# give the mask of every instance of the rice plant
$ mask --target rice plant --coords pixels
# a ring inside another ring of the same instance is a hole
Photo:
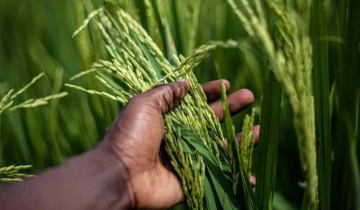
[[[273,40],[270,34],[268,25],[262,5],[259,0],[255,0],[255,8],[252,8],[248,1],[242,1],[242,5],[241,9],[233,0],[228,1],[249,35],[258,43],[263,46],[264,51],[268,57],[269,63],[269,67],[274,73],[276,78],[282,85],[290,100],[294,114],[294,125],[297,133],[300,152],[300,158],[302,163],[302,167],[306,175],[306,188],[310,198],[312,209],[316,209],[318,204],[317,197],[317,187],[318,183],[317,179],[316,158],[315,135],[314,99],[312,85],[312,46],[307,23],[310,18],[311,1],[305,1],[299,6],[302,13],[296,12],[291,3],[284,5],[278,2],[269,1],[265,1],[271,12],[275,14],[277,18],[275,25],[278,34]]]

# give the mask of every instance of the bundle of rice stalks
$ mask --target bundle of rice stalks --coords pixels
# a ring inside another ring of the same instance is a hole
[[[95,21],[105,40],[105,46],[111,57],[111,61],[101,60],[93,65],[92,69],[74,76],[72,80],[88,74],[96,73],[95,77],[113,93],[102,92],[68,84],[66,86],[84,91],[90,94],[100,95],[125,104],[133,97],[146,91],[160,84],[172,82],[187,78],[190,84],[189,92],[175,110],[168,113],[164,116],[165,122],[165,147],[172,164],[182,183],[188,206],[192,209],[239,209],[244,206],[248,209],[256,208],[254,197],[249,181],[251,161],[251,147],[246,146],[242,148],[246,155],[241,157],[235,141],[235,135],[226,101],[225,89],[222,85],[222,98],[226,121],[228,148],[226,147],[223,133],[219,121],[207,103],[206,97],[201,86],[192,71],[199,63],[208,56],[207,52],[218,47],[232,48],[240,46],[236,41],[214,42],[204,45],[193,51],[190,57],[177,56],[170,32],[166,37],[170,58],[166,59],[160,49],[141,26],[127,13],[123,9],[113,6],[109,6],[92,12],[77,31],[75,35],[85,28],[91,19]],[[253,141],[251,132],[254,115],[246,120],[247,144]],[[241,163],[246,161],[246,167]]]

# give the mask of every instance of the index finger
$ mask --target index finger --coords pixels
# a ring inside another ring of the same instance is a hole
[[[221,80],[216,80],[206,83],[202,84],[202,87],[207,97],[207,102],[211,102],[216,100],[220,98],[221,96],[221,90],[220,85],[222,82],[225,86],[226,90],[226,93],[230,88],[230,84],[227,80],[223,79],[219,79]]]

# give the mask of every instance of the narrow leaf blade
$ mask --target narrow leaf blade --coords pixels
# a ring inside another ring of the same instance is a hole
[[[313,58],[314,67],[313,72],[314,102],[315,100],[315,118],[318,137],[319,146],[317,149],[317,162],[318,178],[319,182],[318,191],[321,209],[326,210],[330,209],[330,198],[331,176],[331,169],[332,165],[331,156],[331,132],[330,107],[329,81],[328,58],[328,42],[316,40],[319,37],[327,36],[326,19],[326,14],[323,1],[314,1],[313,3],[311,24],[312,28]]]
[[[273,207],[268,205],[272,202],[275,189],[277,161],[279,142],[280,115],[281,109],[281,96],[282,90],[280,84],[276,80],[273,73],[269,71],[268,77],[264,86],[264,96],[261,114],[261,129],[259,142],[261,142],[258,147],[258,160],[256,173],[257,185],[255,195],[260,209],[270,209]]]

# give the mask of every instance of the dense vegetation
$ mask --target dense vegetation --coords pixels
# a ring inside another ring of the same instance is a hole
[[[191,56],[192,51],[203,44],[208,44],[215,40],[236,40],[237,47],[232,49],[217,49],[194,70],[200,83],[219,78],[229,79],[232,92],[240,88],[249,88],[255,94],[255,123],[262,126],[259,148],[254,149],[252,173],[257,177],[256,201],[259,209],[267,209],[273,205],[275,209],[307,209],[309,202],[312,209],[319,199],[321,209],[360,209],[359,140],[358,130],[360,74],[359,67],[359,53],[360,31],[356,24],[360,21],[360,4],[357,0],[343,1],[338,0],[316,1],[264,1],[262,6],[242,4],[247,1],[196,0],[176,1],[165,1],[163,6],[155,7],[160,1],[119,1],[121,7],[143,26],[169,61],[173,64],[168,32],[171,33],[177,52],[185,57]],[[70,95],[62,99],[50,101],[49,106],[4,113],[0,119],[0,166],[32,164],[35,173],[53,165],[58,165],[67,159],[92,147],[102,136],[121,107],[118,103],[96,96],[92,96],[63,86],[64,83],[71,83],[88,89],[105,90],[100,81],[93,77],[85,76],[72,82],[69,78],[81,72],[90,69],[92,64],[100,59],[110,60],[111,56],[104,47],[104,41],[96,24],[92,23],[73,40],[72,35],[89,13],[104,5],[99,1],[75,1],[65,0],[57,2],[38,0],[18,4],[9,0],[0,2],[0,64],[0,97],[5,96],[11,88],[20,89],[41,72],[45,72],[46,80],[36,84],[17,98],[22,101],[67,91]],[[250,109],[233,118],[236,131],[241,131],[245,113],[250,114]],[[308,168],[316,167],[316,174]]]

